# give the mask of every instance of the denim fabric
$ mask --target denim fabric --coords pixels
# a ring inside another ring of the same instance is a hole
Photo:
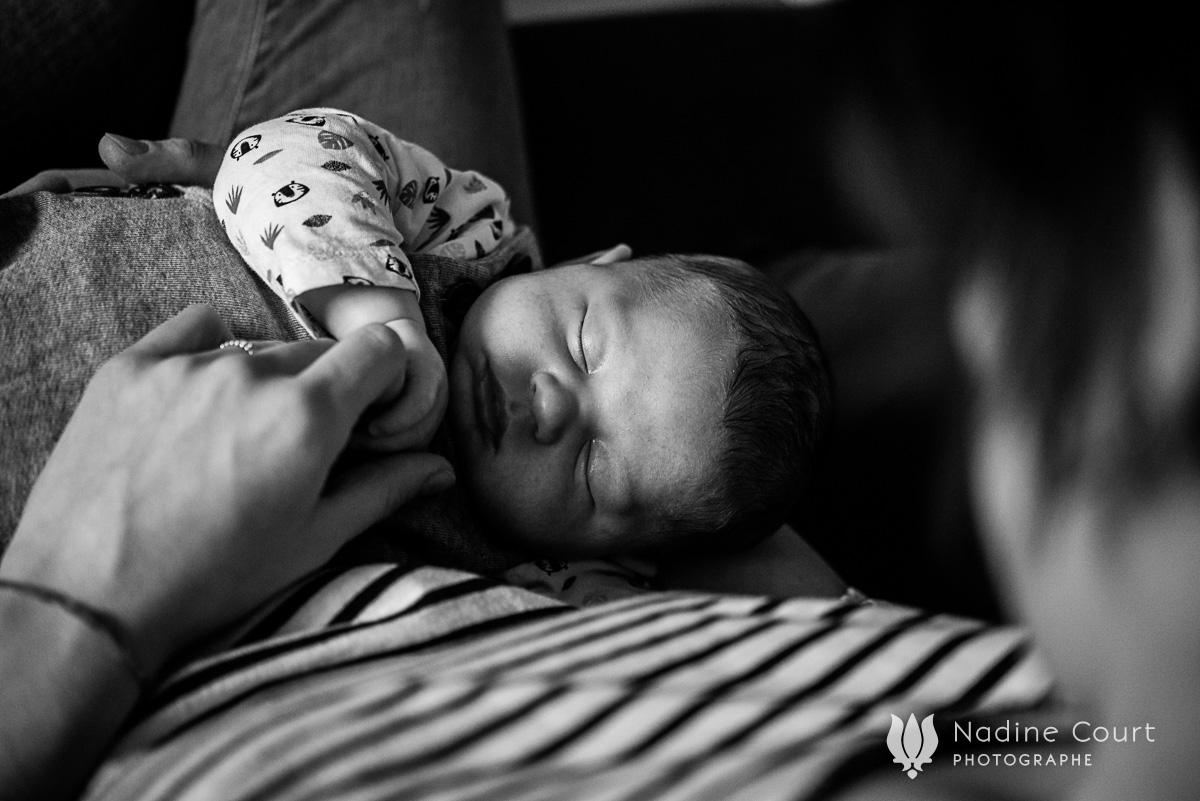
[[[179,197],[154,200],[41,193],[0,200],[0,554],[13,534],[27,494],[96,368],[158,324],[193,303],[204,302],[215,307],[237,337],[291,340],[308,336],[273,293],[250,273],[218,224],[208,190],[190,188]],[[344,563],[382,560],[430,562],[480,571],[503,570],[529,557],[496,543],[475,523],[465,499],[455,490],[411,505],[370,531],[341,555]],[[423,286],[422,305],[431,339],[446,358],[462,311],[498,274],[540,268],[540,254],[527,228],[511,241],[484,259],[468,262],[418,255],[412,257]],[[454,461],[446,433],[440,430],[433,446]]]
[[[357,113],[406,139],[426,147],[453,168],[477,170],[501,182],[512,198],[515,219],[531,225],[533,212],[514,71],[499,0],[198,0],[184,78],[171,127],[171,135],[224,144],[247,126],[301,107],[336,106]]]

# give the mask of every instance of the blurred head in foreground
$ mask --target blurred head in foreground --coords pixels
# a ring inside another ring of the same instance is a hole
[[[1128,718],[1173,729],[1174,744],[1106,760],[1105,793],[1152,798],[1195,783],[1198,768],[1183,750],[1200,728],[1192,719],[1200,684],[1199,591],[1193,575],[1200,559],[1200,179],[1198,164],[1200,92],[1192,31],[1176,8],[1149,4],[1074,7],[1053,3],[850,3],[876,36],[862,47],[879,53],[875,79],[847,104],[843,122],[846,141],[856,142],[859,170],[883,177],[864,198],[897,241],[934,242],[957,255],[952,323],[960,355],[972,376],[975,392],[971,472],[976,507],[986,532],[989,555],[1014,610],[1034,627],[1038,643],[1062,676],[1064,692],[1116,724]]]

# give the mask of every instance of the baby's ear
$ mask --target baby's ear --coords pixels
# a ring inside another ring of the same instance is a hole
[[[632,257],[631,247],[623,243],[608,249],[594,252],[580,257],[572,258],[554,265],[556,267],[560,266],[586,264],[595,265],[604,265],[627,261]]]
[[[597,252],[589,255],[579,261],[594,265],[603,265],[621,262],[629,260],[632,256],[632,250],[628,245],[621,243],[607,250]]]

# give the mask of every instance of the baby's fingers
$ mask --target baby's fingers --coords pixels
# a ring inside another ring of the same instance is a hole
[[[406,348],[407,368],[404,387],[399,397],[368,421],[367,430],[370,439],[359,443],[374,450],[399,450],[423,447],[430,442],[444,414],[448,399],[448,384],[445,366],[435,347],[428,337],[421,322],[401,318],[387,324],[400,338]]]
[[[447,385],[444,379],[439,382],[422,382],[410,381],[399,399],[389,407],[376,414],[369,422],[367,428],[368,436],[358,441],[362,446],[372,450],[385,451],[396,451],[422,448],[428,445],[444,415],[448,399]]]

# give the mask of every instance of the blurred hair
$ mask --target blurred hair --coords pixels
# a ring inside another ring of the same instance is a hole
[[[918,209],[922,227],[914,234],[954,249],[970,280],[984,279],[999,292],[1002,335],[998,356],[1007,394],[1037,428],[1044,491],[1051,491],[1083,476],[1115,485],[1150,477],[1183,449],[1198,457],[1195,391],[1167,412],[1144,382],[1147,341],[1155,310],[1154,194],[1160,178],[1152,168],[1165,132],[1194,170],[1200,93],[1192,30],[1179,4],[1088,5],[1055,2],[961,3],[948,0],[917,0],[904,4],[859,2],[852,13],[869,12],[874,34],[861,48],[878,47],[875,82],[862,88],[873,117],[888,133],[889,163],[903,166],[907,207]]]
[[[707,312],[726,324],[734,342],[735,360],[726,376],[720,455],[716,472],[701,486],[680,496],[669,508],[659,509],[660,551],[680,547],[731,550],[750,546],[778,528],[806,492],[830,418],[832,402],[828,375],[815,328],[790,296],[755,268],[734,259],[700,255],[667,255],[628,263],[652,298],[673,312]]]

